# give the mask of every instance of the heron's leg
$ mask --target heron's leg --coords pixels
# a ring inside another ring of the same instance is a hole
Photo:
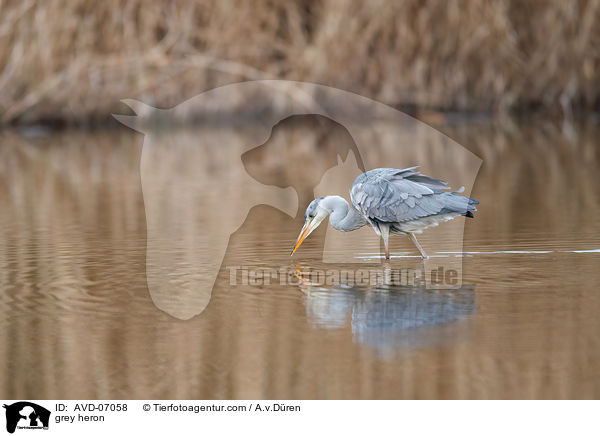
[[[414,234],[415,233],[408,233],[409,237],[418,249],[423,259],[428,259],[429,257],[425,252],[424,250],[417,240]]]
[[[379,227],[381,233],[381,237],[383,238],[385,249],[385,257],[386,259],[390,259],[389,248],[388,239],[389,241],[389,224],[381,224],[380,222]]]

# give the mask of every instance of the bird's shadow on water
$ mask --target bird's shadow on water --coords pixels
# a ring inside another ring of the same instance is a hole
[[[457,289],[430,289],[420,285],[409,286],[393,285],[362,286],[342,284],[327,286],[320,284],[313,284],[300,278],[299,288],[304,293],[308,320],[313,327],[323,329],[341,329],[350,324],[354,341],[374,351],[378,357],[386,359],[392,358],[399,352],[417,349],[436,347],[445,347],[467,340],[469,330],[466,321],[476,310],[474,286],[465,285]]]

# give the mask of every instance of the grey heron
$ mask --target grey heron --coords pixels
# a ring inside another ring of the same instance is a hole
[[[292,256],[305,239],[328,217],[330,225],[336,230],[344,232],[352,231],[369,224],[384,241],[386,259],[390,258],[388,241],[390,234],[406,235],[415,245],[424,259],[429,258],[416,238],[415,234],[461,215],[472,218],[477,200],[460,195],[461,190],[450,192],[446,182],[421,174],[416,166],[404,169],[386,168],[379,168],[368,171],[358,176],[354,182],[350,191],[351,205],[342,197],[334,195],[317,198],[310,203],[305,212],[305,222],[292,250]]]

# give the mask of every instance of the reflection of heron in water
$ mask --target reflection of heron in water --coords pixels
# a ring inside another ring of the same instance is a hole
[[[368,171],[357,177],[352,186],[350,193],[352,205],[341,197],[333,195],[315,199],[309,205],[305,214],[305,223],[292,251],[292,255],[302,243],[319,225],[329,215],[329,222],[334,229],[345,232],[358,229],[370,223],[374,230],[384,241],[386,259],[389,259],[388,239],[390,234],[407,235],[419,250],[423,258],[428,257],[416,238],[414,233],[420,233],[425,229],[460,216],[472,217],[479,201],[460,195],[460,191],[448,192],[446,182],[427,176],[415,171],[416,167],[403,169],[381,168]]]
[[[375,288],[343,285],[326,287],[312,284],[302,277],[307,274],[300,269],[296,275],[300,280],[300,286],[306,297],[306,310],[309,320],[314,327],[332,329],[345,327],[350,319],[352,333],[356,342],[373,348],[383,355],[388,355],[394,350],[436,345],[443,345],[457,341],[456,330],[444,330],[443,327],[464,319],[475,311],[475,293],[472,287],[464,286],[460,289],[444,290],[435,290],[427,289],[422,286],[382,286]]]

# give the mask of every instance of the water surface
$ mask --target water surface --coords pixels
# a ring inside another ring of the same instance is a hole
[[[484,159],[472,195],[482,202],[475,219],[466,222],[464,251],[448,250],[432,236],[423,239],[432,256],[460,257],[463,261],[463,286],[455,290],[432,290],[413,285],[394,286],[347,283],[315,284],[302,278],[315,269],[327,269],[321,258],[324,230],[318,229],[291,260],[288,254],[301,226],[303,210],[319,180],[306,180],[302,165],[333,165],[345,136],[329,126],[307,130],[293,124],[285,134],[278,160],[259,151],[243,156],[244,169],[262,183],[295,187],[301,209],[295,219],[268,205],[253,207],[241,227],[232,236],[205,312],[184,322],[158,309],[150,297],[146,276],[147,225],[140,177],[141,135],[129,131],[95,132],[71,131],[33,136],[4,131],[0,137],[0,309],[1,396],[8,398],[170,398],[195,399],[264,398],[600,398],[600,294],[600,239],[599,126],[589,125],[566,129],[542,122],[501,128],[483,124],[463,123],[444,127],[443,131]],[[378,241],[367,247],[352,247],[348,255],[367,263],[338,264],[338,268],[363,269],[380,273],[399,268],[421,267],[408,240],[395,240],[391,264],[380,263]],[[295,279],[289,283],[231,284],[231,267],[284,270]],[[217,165],[213,170],[222,175],[226,169]],[[222,210],[224,217],[237,211]]]

